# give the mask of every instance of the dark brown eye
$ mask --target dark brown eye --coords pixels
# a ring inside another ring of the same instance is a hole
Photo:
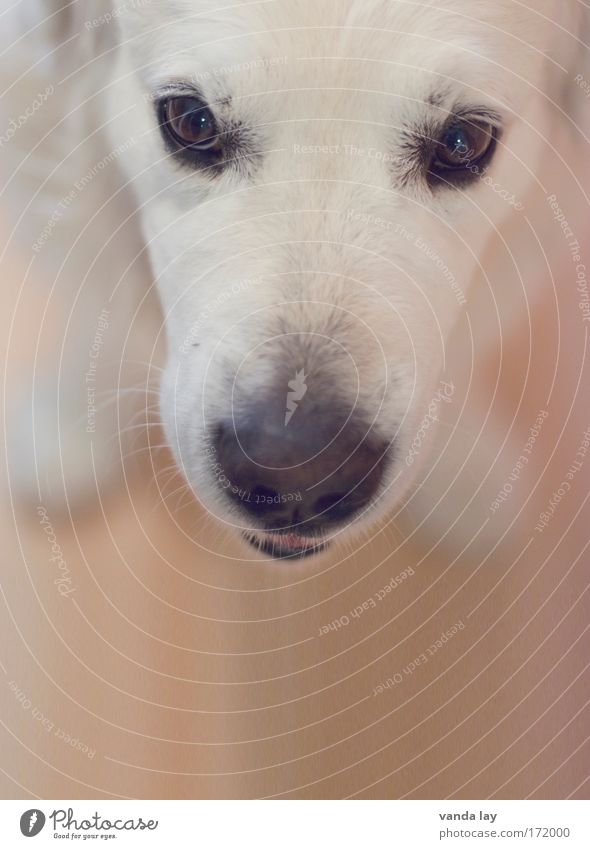
[[[479,164],[492,153],[496,142],[496,130],[492,125],[465,121],[457,121],[447,127],[437,142],[430,170],[434,172],[467,170],[471,166]]]
[[[221,144],[218,126],[211,110],[199,98],[191,96],[178,96],[162,101],[160,108],[160,119],[162,127],[177,145],[201,151],[221,152]]]

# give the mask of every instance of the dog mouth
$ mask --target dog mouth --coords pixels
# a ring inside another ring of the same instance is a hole
[[[329,542],[318,537],[305,536],[299,533],[291,531],[282,532],[272,531],[252,531],[244,534],[244,539],[260,552],[276,560],[292,559],[303,559],[318,554],[323,551],[329,546]]]

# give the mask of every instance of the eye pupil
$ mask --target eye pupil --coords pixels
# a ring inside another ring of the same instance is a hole
[[[220,148],[218,127],[211,111],[201,100],[195,97],[173,97],[163,103],[162,125],[177,144],[186,147],[210,151]]]
[[[446,148],[450,151],[452,155],[458,158],[466,157],[470,149],[470,139],[468,134],[464,128],[458,127],[452,127],[447,133],[444,143]]]
[[[492,125],[465,121],[459,121],[446,128],[437,142],[430,172],[435,174],[452,171],[465,171],[481,162],[493,153],[496,140],[496,131]]]

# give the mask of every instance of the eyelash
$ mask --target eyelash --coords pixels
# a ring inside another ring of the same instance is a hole
[[[205,150],[199,150],[188,147],[182,147],[175,142],[171,134],[167,129],[166,110],[166,103],[171,97],[184,96],[180,93],[173,93],[165,94],[155,101],[156,118],[161,137],[168,152],[175,161],[184,164],[192,169],[207,170],[217,173],[220,169],[219,157],[216,152]]]
[[[432,191],[438,187],[459,187],[471,184],[481,177],[492,160],[502,134],[501,118],[497,113],[486,110],[473,111],[457,111],[450,116],[443,126],[438,126],[436,130],[408,133],[402,147],[406,149],[409,167],[403,183],[408,182],[421,172]],[[221,173],[232,158],[226,156],[230,134],[214,115],[225,143],[219,149],[203,149],[178,144],[168,128],[167,105],[174,98],[193,98],[202,102],[204,108],[214,112],[198,91],[189,87],[161,89],[153,98],[157,119],[165,145],[172,156],[192,168],[216,174]],[[481,125],[490,127],[492,141],[487,151],[477,161],[475,170],[469,167],[443,170],[434,168],[436,145],[453,124],[462,125]]]
[[[431,191],[444,188],[459,188],[473,183],[482,176],[493,158],[503,134],[503,126],[501,117],[496,111],[482,110],[455,110],[443,124],[428,122],[417,128],[406,129],[403,133],[400,147],[404,164],[400,178],[402,185],[406,187],[425,181]],[[494,136],[488,151],[477,162],[478,171],[457,168],[440,174],[431,169],[438,142],[453,124],[487,125]]]
[[[483,123],[484,119],[491,131],[492,140],[490,145],[482,157],[471,165],[466,164],[465,168],[438,170],[432,168],[434,151],[431,152],[426,171],[426,180],[431,189],[442,188],[458,188],[472,184],[482,177],[490,164],[497,150],[502,133],[502,128],[496,118],[495,122],[491,120],[491,116],[487,115],[483,117],[481,113],[477,116],[461,117],[453,116],[452,120],[445,125],[437,139],[441,137],[448,128],[452,126],[453,122],[471,124]]]

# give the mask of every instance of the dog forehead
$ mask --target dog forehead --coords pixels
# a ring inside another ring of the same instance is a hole
[[[222,6],[218,0],[172,0],[165,4],[138,2],[126,5],[120,17],[125,35],[131,45],[142,45],[152,61],[190,60],[200,65],[258,57],[296,55],[320,57],[327,54],[355,55],[376,59],[394,58],[401,62],[416,57],[422,64],[435,65],[449,49],[473,50],[473,55],[496,56],[509,64],[512,56],[518,61],[518,45],[537,44],[548,20],[545,16],[511,0],[434,0],[418,2],[414,0],[267,0]],[[538,6],[550,4],[552,0],[536,0]]]
[[[520,69],[527,64],[522,54],[536,50],[535,43],[541,43],[542,16],[509,0],[436,0],[427,3],[407,0],[274,0],[221,7],[218,0],[174,0],[165,4],[129,4],[121,17],[125,38],[134,53],[146,86],[153,88],[170,76],[198,80],[207,95],[220,97],[267,90],[274,91],[326,87],[386,91],[423,99],[442,89],[453,90],[466,84],[476,93],[486,92],[508,107],[517,96],[513,91],[515,78],[520,78]]]
[[[262,0],[224,5],[217,0],[170,0],[166,4],[136,1],[121,7],[119,17],[143,21],[150,27],[179,23],[192,36],[201,29],[211,26],[218,32],[222,28],[233,30],[261,27],[295,29],[299,27],[368,26],[376,29],[402,25],[409,30],[438,30],[441,26],[446,29],[458,31],[492,24],[498,26],[503,23],[507,29],[531,25],[535,19],[540,21],[550,16],[558,0],[524,0],[518,4],[513,0],[439,0]]]

